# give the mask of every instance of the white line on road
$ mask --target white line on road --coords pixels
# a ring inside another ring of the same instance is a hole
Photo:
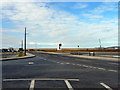
[[[118,65],[118,63],[108,63],[111,64]]]
[[[107,85],[103,83],[100,83],[101,85],[105,87],[105,88],[109,90],[114,90],[111,88]]]
[[[107,69],[101,68],[97,68],[101,70],[105,70]]]
[[[117,70],[109,70],[107,71],[117,72]]]
[[[90,66],[84,65],[82,66],[87,67],[88,67]]]
[[[67,79],[55,78],[22,78],[20,79],[5,79],[2,81],[11,81],[24,80],[66,80],[75,81],[79,81],[79,79]]]
[[[34,88],[35,80],[32,80],[30,85],[30,89],[28,90],[34,90]]]
[[[61,63],[59,64],[63,64],[65,63]]]
[[[30,62],[27,64],[34,64],[34,62]]]
[[[64,80],[69,90],[74,90],[71,85],[68,81],[69,80]]]
[[[71,63],[67,63],[65,64],[69,64]]]

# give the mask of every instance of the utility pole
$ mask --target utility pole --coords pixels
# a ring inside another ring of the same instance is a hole
[[[23,39],[21,42],[21,49],[23,53]]]
[[[26,56],[26,26],[25,28],[25,36],[24,47],[24,53]]]
[[[101,40],[99,38],[100,50],[101,48]]]
[[[21,42],[21,47],[23,50],[23,39]]]

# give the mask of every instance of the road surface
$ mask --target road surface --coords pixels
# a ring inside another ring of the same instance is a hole
[[[53,90],[53,88],[56,90],[60,89],[61,90],[79,90],[87,88],[91,90],[94,89],[96,90],[98,87],[98,89],[107,90],[118,90],[118,62],[114,61],[89,59],[75,57],[71,57],[62,55],[51,54],[45,53],[31,52],[31,53],[36,55],[36,57],[24,59],[20,59],[7,61],[3,61],[2,64],[3,86],[3,90],[16,90],[16,88],[20,88],[21,90],[25,89],[26,90],[40,90],[44,88],[44,89],[49,90]]]

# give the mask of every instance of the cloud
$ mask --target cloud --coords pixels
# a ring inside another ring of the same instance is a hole
[[[102,4],[97,7],[93,10],[89,11],[90,13],[95,14],[99,14],[103,13],[107,11],[118,11],[118,7],[117,3],[111,2],[103,2]]]
[[[93,20],[94,18],[94,20],[99,19],[104,17],[102,15],[98,15],[88,14],[83,14],[84,18],[85,17]]]
[[[82,3],[78,3],[73,6],[71,6],[71,8],[76,9],[80,9],[87,8],[89,6],[86,4]]]
[[[112,45],[116,39],[117,42],[117,35],[116,37],[117,31],[117,25],[115,25],[111,23],[107,23],[107,21],[105,25],[105,21],[101,21],[100,23],[89,23],[89,21],[85,21],[87,20],[86,18],[84,22],[79,20],[80,17],[66,11],[61,10],[57,10],[54,8],[53,7],[51,8],[49,3],[16,3],[6,8],[4,8],[3,15],[3,19],[7,18],[7,19],[12,21],[17,28],[13,29],[5,28],[3,32],[5,34],[5,32],[10,32],[19,33],[24,35],[24,27],[27,27],[27,31],[29,34],[27,38],[28,47],[30,47],[36,45],[55,46],[59,43],[65,44],[62,46],[68,47],[66,46],[76,47],[76,45],[80,44],[81,47],[94,47],[98,45],[98,43],[97,43],[99,38],[103,40],[108,42],[110,41]],[[3,41],[4,46],[7,46],[11,44],[14,46],[14,42],[8,42],[13,39],[16,43],[15,45],[18,46],[18,44],[21,40],[20,39],[21,37],[13,35],[14,36],[10,35],[11,38],[4,39],[3,38],[4,42]],[[96,15],[91,13],[87,14],[88,13],[84,13],[83,15],[91,19],[97,19],[104,18],[104,17],[100,15]],[[7,34],[3,36],[6,38]],[[111,38],[111,40],[108,39]],[[111,41],[112,39],[112,43]]]
[[[20,37],[16,35],[15,37],[15,35],[11,35],[2,33],[2,45],[3,49],[5,46],[5,48],[12,47],[16,48],[21,46],[21,41],[22,41]]]

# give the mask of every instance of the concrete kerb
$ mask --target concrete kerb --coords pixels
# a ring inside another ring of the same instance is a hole
[[[13,60],[22,59],[35,57],[35,55],[28,53],[27,52],[27,56],[17,57],[5,58],[0,59],[0,61],[4,61]]]
[[[65,56],[76,57],[81,58],[94,59],[103,60],[116,61],[120,61],[119,58],[115,58],[105,57],[94,56],[90,56],[80,55],[73,55],[66,53],[62,53],[50,52],[41,52],[43,53],[56,54],[64,55]]]

